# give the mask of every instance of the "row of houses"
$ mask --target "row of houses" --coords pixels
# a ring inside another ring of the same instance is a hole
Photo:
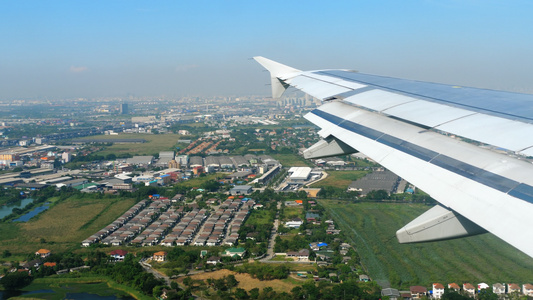
[[[213,246],[222,244],[232,246],[236,244],[239,237],[238,232],[249,214],[251,208],[256,203],[252,200],[246,198],[242,199],[227,199],[222,203],[214,214],[210,216],[195,242],[195,245],[200,246],[204,245]]]
[[[439,299],[443,296],[445,289],[444,285],[439,283],[434,283],[431,290],[429,290],[423,286],[411,286],[409,291],[398,291],[397,289],[387,288],[382,290],[382,296],[388,296],[391,300],[400,299],[408,300],[413,299],[420,299],[430,297],[435,299]],[[520,285],[512,283],[511,284],[499,283],[492,284],[492,292],[500,297],[504,297],[505,295],[518,294],[516,295],[522,294],[528,296],[533,296],[533,284],[523,284],[521,288]],[[447,285],[448,289],[459,293],[463,293],[471,297],[476,297],[476,294],[482,293],[483,291],[491,288],[487,283],[479,283],[477,287],[469,283],[465,283],[460,286],[455,283],[450,283]]]
[[[159,218],[161,211],[167,210],[170,205],[170,200],[166,199],[156,199],[148,205],[133,218],[124,223],[125,224],[100,242],[104,243],[102,244],[117,246],[123,245],[128,243],[136,236],[143,232],[147,231],[149,226],[151,226],[155,219]],[[172,220],[175,220],[179,218],[179,213],[173,213]],[[162,234],[162,232],[158,232],[158,234]],[[158,238],[154,238],[155,241]],[[172,223],[176,221],[172,221]]]
[[[183,246],[188,244],[192,241],[194,237],[205,221],[207,217],[207,210],[195,208],[187,213],[183,217],[165,238],[162,242],[162,245],[167,246]]]
[[[130,220],[137,216],[137,215],[147,204],[149,200],[142,200],[136,204],[113,222],[93,235],[82,241],[82,247],[88,247],[93,244],[99,242],[108,237],[125,224]],[[131,228],[137,230],[144,227],[148,225],[149,221],[147,221],[145,225],[141,223],[138,228]]]
[[[180,219],[183,213],[183,208],[178,208],[170,207],[170,200],[166,199],[162,201],[155,200],[145,211],[155,220],[130,242],[133,244],[147,246],[152,246],[161,242],[166,233],[170,231]]]

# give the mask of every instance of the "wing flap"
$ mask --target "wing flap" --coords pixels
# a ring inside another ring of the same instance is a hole
[[[519,152],[523,149],[528,148],[532,146],[530,138],[533,136],[533,126],[521,122],[480,114],[470,115],[470,116],[452,121],[437,127],[437,129],[452,133],[479,141],[487,144],[494,145],[517,152]]]

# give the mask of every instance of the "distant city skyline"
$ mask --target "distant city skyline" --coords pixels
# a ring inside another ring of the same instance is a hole
[[[532,1],[444,1],[420,0],[415,1],[338,1],[330,3],[315,1],[276,1],[260,2],[238,1],[70,1],[7,1],[0,3],[0,100],[17,99],[95,97],[160,96],[270,95],[268,74],[249,57],[260,55],[302,70],[333,68],[355,69],[364,73],[519,92],[533,93],[533,34]]]

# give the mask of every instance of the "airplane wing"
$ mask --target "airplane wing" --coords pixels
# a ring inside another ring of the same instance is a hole
[[[321,141],[304,151],[305,158],[316,158],[354,153],[359,151],[423,190],[440,203],[396,232],[399,242],[404,243],[440,240],[490,232],[532,257],[533,253],[533,216],[533,165],[524,158],[533,155],[533,95],[430,83],[357,73],[349,70],[329,70],[301,71],[262,57],[253,58],[270,72],[273,97],[279,98],[287,87],[291,86],[323,101],[321,106],[307,114],[305,118],[320,127]]]

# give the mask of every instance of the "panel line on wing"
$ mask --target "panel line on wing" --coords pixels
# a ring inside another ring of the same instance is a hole
[[[464,118],[469,117],[473,115],[478,114],[477,112],[472,112],[474,113],[458,117],[454,119],[449,120],[439,124],[432,127],[433,128],[438,130],[438,128],[435,128],[443,125],[444,125],[448,123],[456,121]]]
[[[533,203],[533,187],[526,184],[521,183],[507,194],[517,198],[523,199],[529,202]]]
[[[303,74],[298,76],[303,77],[304,77],[325,83],[339,86],[340,87],[352,90],[358,90],[353,87],[341,84],[338,82],[327,81],[323,79],[318,78]]]

